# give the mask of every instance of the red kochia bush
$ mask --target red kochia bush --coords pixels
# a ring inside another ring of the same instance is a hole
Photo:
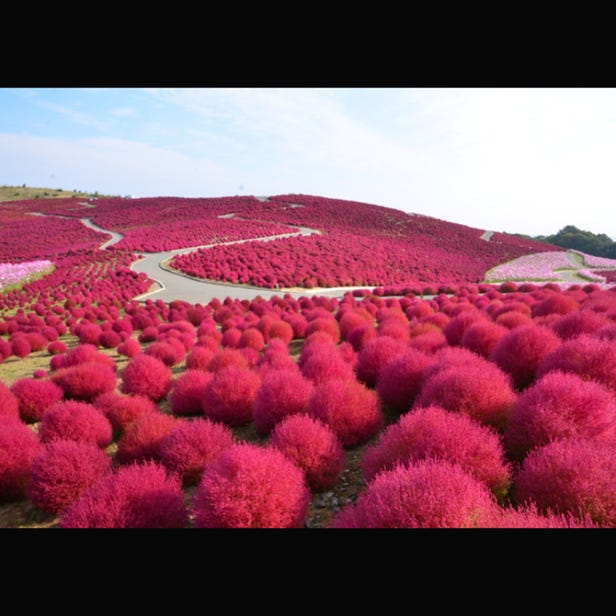
[[[128,338],[117,346],[117,350],[118,354],[130,358],[134,357],[141,352],[141,347],[138,341],[132,338]]]
[[[303,472],[278,450],[244,443],[234,445],[221,453],[205,470],[194,497],[195,526],[199,528],[300,528],[304,525],[310,500],[310,494]]]
[[[141,464],[134,463],[105,476],[84,492],[78,500],[65,510],[60,520],[60,528],[184,528],[188,522],[188,514],[184,501],[184,496],[179,476],[169,472],[160,463],[146,462]]]
[[[13,393],[17,397],[19,405],[19,414],[23,421],[31,423],[40,421],[45,410],[63,398],[63,390],[57,385],[51,381],[32,378],[22,378],[14,382],[10,388]]]
[[[81,344],[67,351],[64,357],[64,367],[73,366],[87,362],[97,362],[106,365],[111,369],[115,371],[116,367],[114,360],[107,355],[98,351],[96,346],[89,344]]]
[[[463,470],[459,465],[443,460],[424,460],[405,467],[400,466],[378,474],[354,503],[346,506],[336,515],[330,526],[334,528],[472,528],[488,526],[499,511],[493,495],[485,485]]]
[[[103,451],[94,445],[67,440],[57,440],[46,445],[41,454],[33,461],[31,482],[28,489],[28,494],[32,502],[41,509],[55,515],[78,499],[82,492],[111,470],[111,458]]]
[[[543,514],[538,511],[536,505],[532,504],[516,508],[508,507],[501,510],[490,527],[511,529],[523,528],[598,528],[587,515],[582,518],[577,518],[568,513],[564,514],[558,514],[550,512]]]
[[[306,415],[296,414],[286,417],[276,425],[271,435],[270,444],[279,450],[300,468],[304,471],[309,487],[315,492],[327,490],[336,484],[344,467],[345,457],[342,445],[332,430],[324,423]]]
[[[203,412],[208,418],[225,423],[232,426],[237,426],[246,424],[252,420],[252,405],[261,382],[260,378],[252,369],[233,366],[229,366],[218,371],[206,387],[203,398]]]
[[[214,376],[212,373],[194,369],[188,369],[183,372],[174,382],[169,398],[171,410],[175,415],[194,415],[203,413],[203,399],[206,388]]]
[[[431,406],[412,411],[401,416],[397,423],[390,425],[381,435],[377,443],[366,450],[362,462],[362,467],[366,480],[370,481],[382,470],[391,470],[398,465],[405,465],[429,458],[436,458],[459,464],[463,469],[487,485],[497,497],[504,497],[511,481],[511,470],[504,459],[504,450],[499,435],[489,428],[478,423],[468,416],[449,412],[437,406]]]
[[[570,513],[579,517],[587,514],[598,526],[613,527],[616,523],[616,458],[613,445],[608,445],[589,439],[560,439],[532,450],[522,463],[515,481],[515,495],[518,503],[535,502],[541,512],[552,510],[557,513]]]
[[[380,371],[377,383],[377,391],[383,401],[394,412],[399,414],[409,410],[421,388],[423,372],[431,362],[430,358],[424,353],[416,349],[408,349],[402,354],[387,362]]]
[[[96,407],[89,403],[71,400],[65,400],[57,403],[48,408],[43,414],[39,430],[41,442],[46,443],[57,440],[71,440],[93,444],[105,449],[112,441],[112,426],[106,417]]]
[[[253,418],[257,429],[260,434],[268,434],[278,422],[289,415],[306,412],[314,386],[311,381],[305,378],[297,371],[281,369],[283,370],[272,370],[264,375],[261,383],[256,393],[253,404]]]
[[[7,501],[24,496],[30,478],[32,462],[41,451],[41,445],[37,436],[32,430],[17,418],[6,416],[0,416],[0,501]]]
[[[415,402],[414,407],[423,407],[437,404],[447,410],[464,413],[483,424],[492,426],[498,429],[504,429],[508,412],[517,398],[511,387],[509,379],[497,366],[486,362],[485,366],[471,365],[448,368],[433,375],[425,382]]]
[[[222,369],[231,366],[244,368],[248,368],[248,361],[240,350],[227,348],[216,353],[212,358],[208,365],[208,370],[212,372],[217,372]]]
[[[66,398],[72,398],[77,400],[90,401],[101,394],[115,389],[117,380],[115,371],[106,365],[98,362],[88,361],[77,365],[61,368],[51,376],[51,380],[62,389]]]
[[[126,366],[122,373],[122,378],[121,391],[126,394],[136,394],[143,395],[155,401],[160,400],[166,396],[171,388],[173,380],[171,369],[158,359],[141,353],[130,360]]]
[[[209,348],[202,346],[194,346],[186,358],[186,368],[195,370],[208,371],[208,367],[209,363],[215,355],[215,351]]]
[[[397,356],[402,354],[406,350],[406,346],[402,341],[386,336],[377,336],[376,338],[369,340],[357,355],[357,363],[356,370],[357,378],[370,387],[374,387],[377,382],[380,370],[384,365]]]
[[[19,409],[19,400],[7,385],[0,381],[0,417],[6,416],[18,419],[20,414]]]
[[[198,418],[191,421],[178,422],[170,433],[162,439],[160,447],[160,459],[169,470],[176,472],[181,476],[185,484],[194,484],[198,482],[206,466],[216,459],[221,452],[234,444],[234,436],[229,428],[221,424],[205,419]]]
[[[128,425],[144,414],[158,411],[157,405],[149,398],[136,394],[124,395],[114,391],[102,394],[95,399],[93,403],[109,420],[115,433],[121,434],[125,431]]]
[[[116,459],[119,463],[124,464],[136,461],[151,460],[159,460],[162,439],[174,429],[177,421],[173,416],[158,412],[144,413],[128,425],[125,432],[118,442]]]
[[[546,327],[538,325],[519,326],[504,335],[492,351],[490,359],[512,377],[514,385],[517,389],[523,389],[532,383],[535,378],[538,365],[544,358],[562,344],[560,338],[552,331]]]
[[[329,342],[324,344],[318,343],[311,344],[300,356],[300,360],[299,364],[302,374],[316,384],[332,379],[348,380],[354,379],[353,368],[342,357],[335,346]]]
[[[542,376],[550,371],[558,370],[577,374],[585,380],[596,380],[616,392],[616,346],[610,340],[602,340],[589,335],[581,335],[574,339],[564,342],[549,354],[545,356],[537,368],[537,376]]]
[[[586,437],[608,442],[616,442],[616,398],[613,392],[598,383],[584,380],[575,373],[548,372],[519,396],[510,412],[504,438],[507,451],[514,459],[521,459],[529,450],[559,438]]]
[[[383,416],[381,412],[377,393],[359,382],[352,380],[329,380],[316,386],[311,396],[308,407],[308,414],[322,421],[330,426],[345,447],[351,447],[365,442],[377,433],[383,425]]]
[[[563,316],[551,324],[551,328],[564,340],[569,340],[583,334],[591,334],[597,331],[603,327],[610,324],[610,320],[606,317],[597,313],[592,310],[580,310]]]
[[[488,358],[500,339],[510,331],[505,327],[488,320],[483,320],[472,324],[466,329],[460,341],[460,346],[468,349],[484,357]]]

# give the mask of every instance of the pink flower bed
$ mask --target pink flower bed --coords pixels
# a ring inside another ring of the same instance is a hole
[[[557,272],[558,269],[576,269],[565,252],[543,252],[539,253],[522,256],[512,261],[499,265],[486,273],[486,281],[501,281],[506,280],[529,281],[533,280],[542,281],[563,281],[562,277]]]
[[[7,286],[18,283],[27,279],[33,275],[44,271],[52,267],[53,263],[48,260],[38,260],[34,261],[17,263],[0,263],[0,291]]]

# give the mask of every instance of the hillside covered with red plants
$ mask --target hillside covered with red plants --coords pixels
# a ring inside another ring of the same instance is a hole
[[[69,528],[616,528],[616,290],[593,284],[482,283],[482,272],[495,264],[547,246],[495,233],[488,242],[477,236],[479,230],[372,205],[297,195],[283,195],[264,201],[249,196],[220,199],[96,200],[87,205],[77,199],[41,200],[0,205],[8,230],[0,229],[1,249],[16,260],[51,258],[55,267],[48,275],[0,294],[0,527],[41,526]],[[318,235],[216,248],[196,255],[219,255],[218,267],[243,276],[253,271],[270,285],[335,283],[374,286],[333,298],[307,293],[296,298],[289,293],[243,300],[221,297],[204,304],[138,298],[152,282],[129,268],[138,256],[126,247],[98,248],[107,236],[87,228],[77,219],[88,218],[105,228],[123,233],[143,251],[148,234],[156,246],[165,246],[164,220],[170,220],[170,243],[220,241],[218,224],[189,227],[190,214],[211,206],[201,219],[232,223],[243,240],[261,224],[263,233],[290,231],[298,225],[320,230]],[[300,251],[307,269],[289,265],[294,250]],[[314,259],[301,252],[305,239]],[[169,210],[156,219],[156,204]]]

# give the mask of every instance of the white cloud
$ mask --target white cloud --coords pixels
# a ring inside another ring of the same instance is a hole
[[[6,134],[0,134],[0,165],[3,183],[47,186],[52,176],[54,186],[116,194],[150,195],[222,196],[236,193],[237,182],[235,173],[207,159],[191,159],[176,153],[139,143],[123,140],[103,138],[97,139],[55,139]]]

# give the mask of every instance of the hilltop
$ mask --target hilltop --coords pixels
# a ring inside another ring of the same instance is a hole
[[[29,187],[24,184],[20,186],[14,186],[4,185],[0,186],[0,202],[9,201],[38,199],[61,198],[89,198],[103,196],[111,196],[109,195],[101,195],[97,192],[87,192],[75,190],[66,190],[59,188],[55,189],[42,187]]]

